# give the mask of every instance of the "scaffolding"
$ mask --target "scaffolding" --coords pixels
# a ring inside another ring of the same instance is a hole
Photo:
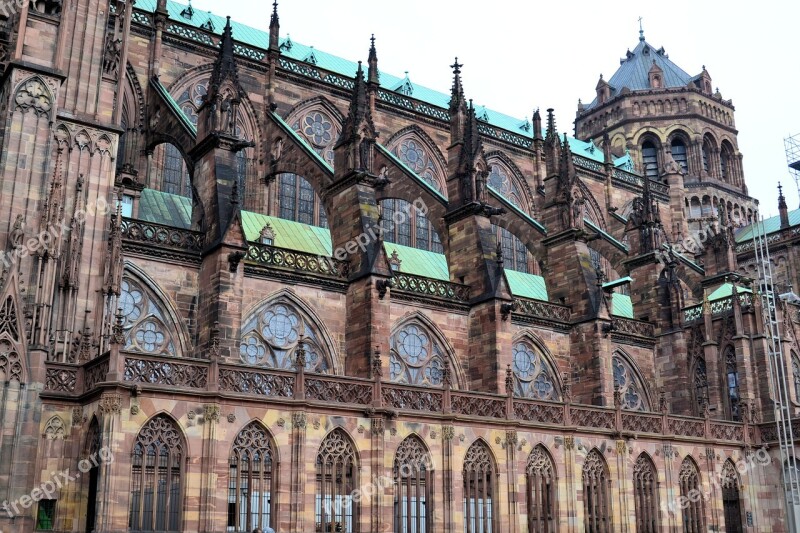
[[[800,134],[793,135],[784,139],[785,148],[787,163],[798,190],[798,194],[800,195]]]
[[[800,532],[800,469],[794,443],[792,423],[793,406],[790,399],[789,378],[786,358],[782,341],[777,310],[778,303],[774,287],[772,265],[763,217],[759,216],[753,236],[754,250],[759,279],[758,285],[763,305],[763,314],[764,332],[767,342],[770,388],[773,404],[773,409],[778,438],[782,474],[784,485],[788,531],[795,533]],[[796,170],[800,179],[800,168]]]

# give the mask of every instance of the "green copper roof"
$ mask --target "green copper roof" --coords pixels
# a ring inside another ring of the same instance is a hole
[[[752,241],[754,234],[759,233],[763,235],[768,235],[777,232],[781,229],[780,215],[763,220],[763,227],[761,223],[755,223],[737,230],[735,234],[736,243],[742,243]],[[789,222],[790,226],[800,225],[800,209],[789,211]]]
[[[730,297],[732,294],[732,289],[733,285],[730,283],[725,283],[714,291],[708,296],[709,301],[714,301]],[[739,293],[752,293],[752,290],[744,287],[738,286],[736,291]]]
[[[246,238],[250,241],[258,242],[262,228],[267,224],[271,226],[275,235],[274,246],[328,257],[332,255],[332,247],[329,229],[251,212],[242,211],[242,222]]]
[[[318,68],[341,75],[349,80],[353,78],[358,67],[357,62],[344,59],[285,37],[280,39],[282,56],[296,61],[309,63]],[[399,77],[380,70],[380,85],[382,89],[396,94],[400,97],[412,98],[438,107],[445,110],[449,107],[450,95],[410,82],[406,76]],[[219,37],[226,23],[226,18],[195,8],[190,19],[180,14],[186,12],[188,5],[168,0],[167,9],[171,20],[205,32],[209,30],[205,26],[210,19],[213,26],[213,33]],[[492,110],[481,105],[476,105],[476,114],[480,121],[533,140],[533,129],[528,118],[521,119]],[[233,21],[231,23],[233,37],[236,42],[252,46],[266,51],[269,45],[269,32]],[[571,138],[570,143],[572,151],[577,155],[603,162],[602,149],[588,147],[589,143],[578,141],[573,144]],[[155,12],[157,0],[137,0],[135,9],[151,13]],[[615,159],[615,165],[620,166],[624,163],[624,157],[619,165]],[[217,42],[206,42],[211,46],[216,46]]]
[[[401,262],[399,271],[402,273],[420,276],[445,281],[450,281],[449,271],[445,255],[400,245],[393,243],[384,242],[384,249],[389,257],[396,251],[397,255]]]
[[[163,86],[158,80],[152,79],[151,84],[156,90],[166,101],[186,129],[193,137],[197,137],[197,129],[172,96]]]
[[[634,319],[634,315],[631,297],[628,295],[613,293],[612,296],[613,316],[625,318]]]
[[[190,198],[149,189],[144,189],[141,193],[138,210],[138,220],[155,223],[183,229],[190,229],[192,220],[192,202]]]
[[[505,275],[511,292],[513,296],[544,301],[548,301],[549,299],[544,278],[540,276],[531,274],[524,273],[508,269],[505,269]]]

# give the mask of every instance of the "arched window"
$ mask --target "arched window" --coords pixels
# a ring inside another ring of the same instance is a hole
[[[324,207],[319,197],[309,182],[302,177],[292,173],[285,173],[278,176],[279,206],[279,216],[284,219],[291,220],[315,226],[327,228],[328,224]]]
[[[635,463],[633,472],[636,523],[636,533],[656,533],[659,529],[659,511],[657,485],[657,475],[654,464],[647,455],[641,454]]]
[[[506,269],[524,273],[532,273],[533,257],[528,250],[524,243],[512,233],[506,229],[499,226],[493,225],[494,230],[501,247],[503,254],[504,265]]]
[[[554,371],[536,346],[526,339],[522,339],[513,345],[513,364],[512,368],[514,380],[515,396],[534,399],[556,401],[560,399],[560,393]]]
[[[494,462],[491,452],[483,441],[476,441],[469,447],[464,460],[463,473],[464,515],[465,522],[464,533],[490,533],[496,530],[494,526],[495,516],[494,477],[495,473]]]
[[[158,415],[147,422],[141,430],[134,443],[131,461],[131,490],[129,520],[129,530],[136,532],[154,531],[163,532],[177,532],[182,530],[182,489],[183,467],[185,456],[183,437],[175,422],[166,415]]]
[[[794,383],[795,401],[800,403],[800,360],[796,354],[792,351],[791,355],[792,369],[793,385]]]
[[[380,202],[381,216],[381,225],[385,241],[436,253],[443,253],[443,247],[439,235],[425,215],[410,203],[402,199],[385,199]]]
[[[86,531],[94,531],[96,523],[97,513],[98,485],[101,463],[96,465],[92,462],[92,467],[88,473],[88,488],[86,518]],[[87,457],[97,457],[102,446],[102,434],[100,430],[97,418],[93,418],[90,424],[86,440],[85,451]]]
[[[179,106],[188,119],[196,126],[198,122],[198,110],[203,105],[204,99],[208,91],[208,79],[204,79],[186,88],[176,100]]]
[[[228,531],[249,532],[257,527],[263,530],[274,525],[272,518],[272,496],[275,492],[273,473],[273,455],[271,439],[263,425],[257,422],[251,422],[239,432],[234,441],[229,461],[227,525]]]
[[[391,351],[390,356],[390,381],[422,386],[442,387],[444,378],[444,369],[446,354],[439,342],[430,330],[417,321],[412,321],[405,324],[393,333],[390,342]]]
[[[683,520],[684,533],[703,533],[706,531],[705,526],[705,519],[704,500],[702,496],[699,472],[695,463],[689,456],[682,463],[679,473],[680,490],[683,501],[687,502],[682,510]]]
[[[697,197],[693,197],[690,202],[690,218],[700,218],[702,215],[702,210],[700,202]]]
[[[736,181],[734,173],[733,149],[731,145],[728,141],[724,141],[721,143],[720,156],[720,160],[721,180],[734,184]]]
[[[154,148],[152,158],[153,175],[149,187],[164,192],[190,198],[192,197],[191,181],[188,169],[181,153],[177,147],[169,143],[161,143]]]
[[[556,511],[557,493],[555,466],[549,454],[541,444],[534,448],[529,456],[526,469],[527,489],[527,504],[529,532],[551,533],[556,531],[558,518]]]
[[[509,172],[503,166],[496,164],[492,164],[488,178],[488,186],[490,187],[513,205],[527,213],[527,206],[523,199],[524,195]]]
[[[645,176],[651,179],[657,179],[659,176],[657,150],[655,144],[651,141],[647,140],[642,145],[641,151],[642,155],[642,163]]]
[[[611,512],[610,491],[610,478],[605,460],[597,450],[593,449],[586,457],[583,467],[582,478],[584,513],[584,524],[586,533],[613,533],[613,524]]]
[[[714,140],[710,135],[706,135],[703,141],[702,148],[702,159],[703,169],[708,176],[713,176],[714,158],[716,144]]]
[[[697,358],[694,370],[694,385],[695,401],[697,408],[697,412],[699,416],[703,416],[706,407],[709,401],[709,388],[706,368],[706,364],[704,358]]]
[[[415,436],[410,436],[402,441],[396,452],[393,468],[395,494],[394,499],[394,533],[426,533],[432,531],[432,515],[428,510],[428,502],[433,502],[433,472],[429,452],[421,440]]]
[[[298,115],[291,127],[299,134],[308,141],[312,148],[326,161],[333,167],[334,163],[334,157],[333,146],[338,138],[340,129],[338,123],[332,119],[329,113],[325,110],[313,106],[311,109]]]
[[[725,353],[726,377],[726,381],[729,415],[731,419],[737,421],[741,419],[740,412],[739,378],[737,368],[736,354],[734,348],[729,346]]]
[[[118,304],[121,309],[123,320],[123,331],[125,338],[124,350],[157,355],[177,356],[175,333],[166,325],[171,323],[162,306],[156,299],[137,282],[130,278],[124,277],[121,283],[121,291]]]
[[[612,364],[614,383],[615,388],[619,389],[622,400],[622,405],[623,409],[634,411],[645,411],[649,410],[649,406],[643,384],[629,363],[620,354],[615,354],[612,358]]]
[[[418,140],[412,137],[403,139],[394,147],[393,151],[397,157],[421,178],[437,191],[446,195],[447,193],[443,185],[440,172],[429,150]]]
[[[298,344],[302,337],[306,361],[305,372],[326,373],[332,369],[330,359],[323,347],[322,335],[310,317],[287,299],[280,298],[252,314],[244,323],[240,348],[240,359],[247,364],[287,370],[295,369]]]
[[[359,501],[353,498],[353,493],[358,486],[357,473],[357,457],[349,437],[338,427],[322,440],[316,460],[316,495],[315,500],[316,532],[327,532],[358,533]]]
[[[687,149],[686,145],[682,139],[678,138],[674,138],[671,143],[671,151],[673,159],[681,166],[681,168],[684,173],[688,172],[688,158]]]
[[[725,528],[725,533],[743,533],[743,528],[741,511],[739,481],[736,468],[730,460],[727,460],[723,466],[721,474],[723,507]]]

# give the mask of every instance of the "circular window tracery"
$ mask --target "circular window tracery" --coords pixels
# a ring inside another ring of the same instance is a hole
[[[515,344],[513,350],[513,360],[512,369],[515,386],[515,395],[519,397],[543,400],[558,400],[560,396],[553,371],[545,361],[539,352],[527,342],[522,341]]]
[[[391,337],[390,372],[390,381],[422,386],[441,387],[444,381],[444,353],[438,343],[426,329],[420,325],[412,323],[404,326]]]

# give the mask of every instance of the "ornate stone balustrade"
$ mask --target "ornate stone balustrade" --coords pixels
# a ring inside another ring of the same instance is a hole
[[[74,365],[49,362],[46,364],[45,391],[73,393],[78,389],[79,367]]]
[[[419,411],[442,412],[443,408],[443,393],[441,390],[417,387],[400,386],[392,385],[384,385],[382,388],[382,395],[384,404],[388,407],[396,409],[401,409]]]
[[[109,355],[108,354],[89,362],[84,368],[84,391],[88,392],[92,390],[100,383],[105,381],[109,371]]]
[[[540,319],[551,320],[563,322],[569,322],[571,311],[569,307],[538,300],[523,298],[514,298],[514,313]]]
[[[136,383],[144,383],[154,385],[164,385],[176,387],[196,389],[205,389],[208,384],[209,368],[207,362],[203,361],[190,362],[183,359],[146,358],[129,356],[124,357],[124,372],[123,377],[124,381]]]
[[[123,219],[121,226],[123,241],[130,243],[144,244],[157,247],[196,253],[202,251],[204,238],[201,233],[189,230],[172,227],[154,223],[130,219]]]
[[[317,400],[328,403],[343,403],[363,405],[368,405],[372,403],[373,383],[341,377],[324,377],[316,375],[313,377],[306,377],[305,382],[305,398],[311,400]]]
[[[221,366],[219,370],[219,387],[220,391],[259,395],[260,396],[280,397],[291,398],[294,394],[295,377],[293,373],[266,372],[235,366]]]
[[[407,274],[395,273],[392,279],[392,290],[418,294],[431,297],[435,297],[458,302],[465,303],[469,301],[470,295],[470,286]]]
[[[732,296],[720,299],[709,303],[712,316],[724,314],[732,310],[733,304]],[[695,305],[695,306],[684,308],[684,322],[687,323],[702,319],[703,313],[703,305]],[[752,306],[754,302],[754,296],[752,293],[742,292],[738,294],[741,307],[746,308]]]
[[[487,394],[461,393],[452,393],[452,412],[458,414],[504,419],[506,418],[506,398],[493,397]]]
[[[630,335],[642,337],[647,337],[651,338],[655,336],[655,325],[648,322],[631,319],[615,317],[612,320],[613,331],[617,334]]]
[[[268,245],[256,243],[251,243],[245,260],[269,267],[309,273],[342,279],[346,280],[349,274],[349,264],[344,261],[340,261],[330,257],[320,256],[304,252],[295,251]]]

